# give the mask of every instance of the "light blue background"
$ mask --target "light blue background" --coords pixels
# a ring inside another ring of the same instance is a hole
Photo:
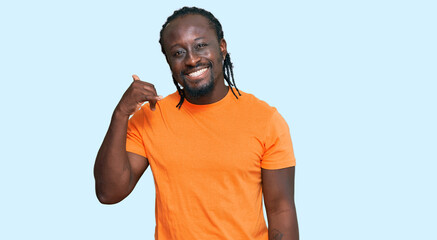
[[[184,5],[203,7],[213,12],[223,25],[229,51],[234,63],[237,86],[277,107],[290,126],[297,160],[296,177],[296,197],[301,239],[437,239],[436,155],[436,127],[437,7],[435,1],[253,1],[249,4],[237,1],[154,1],[150,3],[143,1],[116,2],[112,1],[2,1],[0,5],[0,56],[1,158],[0,239],[154,239],[154,184],[149,168],[132,194],[120,204],[110,206],[100,205],[95,196],[92,170],[96,154],[106,132],[113,109],[135,74],[156,85],[158,93],[165,96],[175,91],[168,67],[158,45],[159,31],[167,16]]]

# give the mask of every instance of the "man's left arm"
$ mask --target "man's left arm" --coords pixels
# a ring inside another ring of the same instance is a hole
[[[296,211],[294,200],[294,185],[295,167],[289,167],[287,168],[272,170],[262,168],[262,186],[268,221],[268,232],[269,240],[299,240],[299,235]]]

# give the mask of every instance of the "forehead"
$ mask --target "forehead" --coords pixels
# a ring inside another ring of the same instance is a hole
[[[199,15],[194,15],[190,14],[183,16],[179,17],[170,22],[165,28],[162,35],[164,45],[168,46],[181,41],[187,41],[196,39],[201,37],[208,38],[212,37],[216,38],[216,34],[213,28],[206,17]]]

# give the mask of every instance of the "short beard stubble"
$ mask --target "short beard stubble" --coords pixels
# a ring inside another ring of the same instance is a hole
[[[187,82],[185,77],[181,72],[181,78],[182,76],[184,90],[188,96],[194,99],[197,99],[210,93],[211,93],[214,88],[213,66],[211,62],[209,62],[208,66],[210,73],[210,78],[208,82],[204,85],[199,87],[200,88],[191,88]]]

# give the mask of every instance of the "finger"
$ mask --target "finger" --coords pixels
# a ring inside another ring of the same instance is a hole
[[[133,80],[136,81],[141,79],[137,76],[138,75],[133,74],[135,75],[132,75]]]
[[[153,112],[156,108],[156,105],[157,101],[161,100],[162,98],[162,96],[153,96],[149,97],[149,101],[148,99],[150,106],[150,108]]]
[[[157,94],[156,90],[153,84],[149,84],[145,82],[143,82],[149,85],[144,85],[143,88],[145,90],[144,92],[144,96],[146,99],[147,100],[161,100],[163,97]]]
[[[147,94],[146,94],[139,96],[138,101],[143,102],[150,101],[148,102],[153,101],[158,101],[163,99],[163,97],[162,96],[152,95],[150,95],[154,93],[149,93]]]
[[[156,107],[156,102],[158,101],[153,100],[148,102],[150,103],[150,109],[153,111],[155,111]]]

